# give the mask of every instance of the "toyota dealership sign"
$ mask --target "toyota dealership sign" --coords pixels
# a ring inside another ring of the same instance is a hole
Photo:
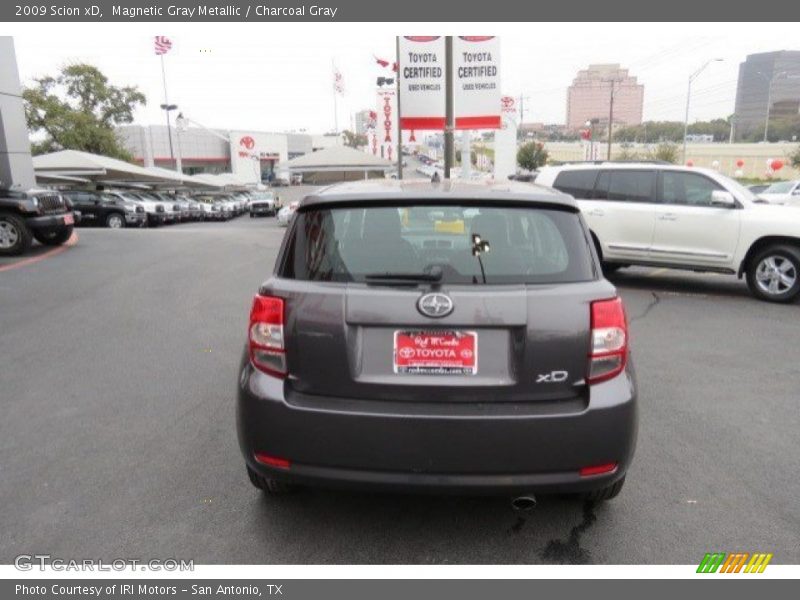
[[[499,38],[495,36],[454,36],[453,41],[453,93],[455,129],[497,129],[501,127],[500,100]],[[398,76],[399,80],[401,107],[400,127],[405,130],[443,130],[445,126],[445,85],[446,81],[445,36],[401,36]]]
[[[453,98],[456,129],[499,129],[501,125],[500,107],[501,103],[499,68],[499,38],[495,36],[455,36],[453,40]]]
[[[400,89],[401,110],[400,127],[405,130],[443,130],[445,126],[445,36],[401,36],[398,76]]]

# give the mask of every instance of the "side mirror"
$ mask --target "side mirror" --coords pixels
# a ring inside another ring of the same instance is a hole
[[[736,201],[734,197],[730,192],[722,190],[713,190],[711,198],[711,205],[724,208],[736,208]]]
[[[800,195],[800,187],[796,188],[795,189],[792,193],[792,195]]]

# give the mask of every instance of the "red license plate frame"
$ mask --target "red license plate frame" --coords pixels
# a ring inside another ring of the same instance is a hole
[[[475,375],[478,371],[478,335],[476,331],[444,330],[395,330],[393,338],[393,369],[396,374],[423,375]]]

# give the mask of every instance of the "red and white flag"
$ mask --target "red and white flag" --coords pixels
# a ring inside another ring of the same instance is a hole
[[[391,64],[389,60],[382,59],[374,55],[373,56],[377,64],[383,68],[387,68],[391,66],[391,70],[396,73],[398,69],[398,62],[392,62]]]
[[[341,73],[338,68],[334,67],[334,78],[333,85],[335,93],[340,95],[344,95],[345,90],[343,77]]]
[[[154,50],[156,55],[163,55],[167,53],[171,49],[173,44],[171,40],[165,36],[154,36]]]

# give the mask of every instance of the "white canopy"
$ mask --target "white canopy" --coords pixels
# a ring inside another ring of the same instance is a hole
[[[52,153],[33,157],[34,170],[37,176],[43,178],[56,176],[80,178],[97,182],[112,183],[132,183],[158,186],[220,187],[215,184],[198,180],[194,177],[158,167],[142,167],[117,159],[75,150],[63,150]]]
[[[287,161],[284,166],[291,172],[344,171],[388,171],[396,166],[388,160],[350,147],[337,145],[321,150],[303,155]]]

